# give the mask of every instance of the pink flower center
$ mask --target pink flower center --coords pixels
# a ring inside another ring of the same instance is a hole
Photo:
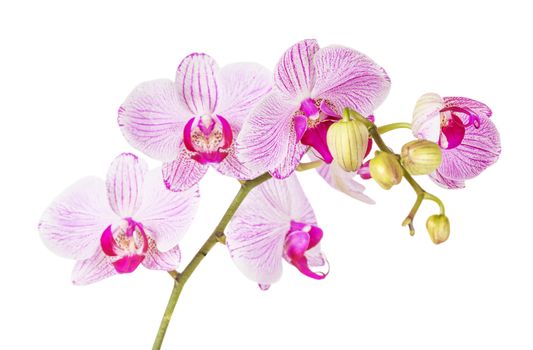
[[[294,125],[297,138],[302,144],[313,147],[318,153],[319,157],[323,159],[328,164],[332,162],[333,158],[327,145],[327,132],[330,126],[336,121],[341,118],[336,111],[334,106],[329,101],[322,99],[314,99],[308,98],[301,103],[300,108],[294,115]]]
[[[284,254],[286,259],[302,273],[307,276],[316,279],[322,279],[326,277],[327,273],[318,272],[318,273],[312,271],[309,266],[305,253],[316,246],[321,240],[323,236],[323,232],[320,228],[316,226],[294,221],[291,221],[290,229],[285,238]]]
[[[106,255],[111,258],[112,263],[118,273],[129,273],[134,271],[144,259],[149,247],[149,240],[143,228],[142,224],[136,222],[131,218],[124,218],[117,227],[113,229],[111,225],[106,228],[101,237],[101,248]]]
[[[191,157],[202,164],[215,163],[219,163],[225,159],[228,153],[228,150],[232,143],[233,139],[233,134],[230,126],[226,119],[218,115],[205,115],[192,118],[186,124],[184,130],[184,146],[192,153]]]
[[[467,108],[455,107],[447,107],[440,110],[440,115],[441,121],[440,123],[441,131],[438,142],[440,147],[444,149],[452,149],[460,145],[465,135],[466,128],[473,125],[476,129],[480,127],[480,118],[474,112]],[[463,122],[464,119],[467,119],[466,123]]]

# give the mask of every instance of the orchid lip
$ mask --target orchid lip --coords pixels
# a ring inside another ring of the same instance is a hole
[[[191,158],[202,164],[219,163],[223,161],[228,154],[228,150],[233,142],[233,133],[230,124],[226,119],[219,115],[204,115],[192,118],[185,124],[183,135],[183,142],[187,150],[191,152]]]
[[[330,126],[340,118],[330,103],[322,99],[315,100],[307,97],[301,104],[299,110],[294,117],[294,126],[298,141],[304,145],[313,147],[317,152],[322,160],[329,164],[334,160],[327,145],[327,132]]]
[[[301,222],[291,221],[290,231],[288,233],[285,239],[285,246],[284,251],[287,260],[303,274],[314,279],[322,279],[326,277],[328,273],[314,272],[310,269],[305,253],[316,246],[321,240],[323,236],[323,232],[319,227]]]
[[[477,130],[480,126],[480,117],[476,114],[470,109],[465,107],[457,107],[454,106],[450,107],[446,107],[440,110],[441,114],[448,111],[453,112],[457,112],[465,114],[469,117],[469,121],[463,126],[467,127],[471,125],[473,125]]]
[[[480,118],[474,112],[467,108],[457,107],[453,106],[451,107],[447,107],[440,110],[441,120],[441,128],[438,142],[440,147],[444,149],[452,149],[458,147],[462,142],[464,138],[466,128],[473,125],[476,129],[480,127]],[[464,123],[463,120],[455,113],[461,113],[468,116],[468,122]]]
[[[100,240],[101,248],[105,255],[112,259],[112,263],[118,273],[128,273],[133,272],[144,259],[146,253],[149,247],[149,243],[148,238],[141,223],[136,222],[131,218],[125,218],[114,230],[111,224],[103,232]]]

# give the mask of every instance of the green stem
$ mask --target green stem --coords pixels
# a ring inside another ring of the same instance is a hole
[[[193,258],[185,268],[181,274],[174,271],[169,272],[174,279],[174,286],[172,291],[156,337],[152,348],[153,350],[160,349],[167,329],[176,305],[182,290],[185,284],[197,267],[213,247],[219,242],[223,242],[225,239],[224,231],[229,222],[243,201],[252,189],[267,180],[271,178],[270,173],[266,173],[256,178],[243,182],[239,191],[223,216],[215,229]]]
[[[445,211],[444,205],[440,199],[424,190],[401,164],[403,171],[403,176],[415,191],[417,198],[410,212],[402,224],[403,226],[408,225],[410,230],[410,234],[414,235],[415,232],[413,222],[415,216],[423,200],[431,200],[438,204],[442,215],[444,215]],[[387,131],[392,130],[392,126],[397,125],[394,128],[402,127],[411,126],[407,123],[396,123],[383,126],[379,128],[373,123],[360,115],[354,111],[350,111],[350,116],[355,119],[363,123],[368,129],[369,133],[381,151],[390,153],[398,157],[384,142],[380,134],[380,129]]]
[[[402,122],[396,122],[398,123],[393,123],[385,125],[378,127],[377,131],[378,131],[379,134],[383,134],[393,130],[400,129],[400,128],[411,129],[411,125],[410,123]]]
[[[299,163],[296,169],[298,171],[304,171],[316,168],[322,165],[324,161],[320,160],[316,160],[316,161],[307,162],[307,163]]]

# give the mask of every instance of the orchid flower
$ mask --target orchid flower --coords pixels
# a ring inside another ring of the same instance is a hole
[[[496,162],[501,151],[501,147],[499,134],[495,126],[490,119],[492,112],[485,104],[474,100],[462,97],[441,97],[434,93],[429,93],[422,96],[417,102],[413,115],[412,131],[415,137],[435,142],[440,146],[442,153],[442,162],[438,169],[429,176],[438,184],[447,188],[463,188],[466,180],[475,177],[492,164]]]
[[[223,174],[243,180],[252,178],[260,174],[246,167],[236,158],[234,142],[245,118],[256,102],[271,90],[271,79],[269,71],[257,64],[249,63],[232,64],[220,69],[212,58],[205,54],[194,53],[186,57],[178,67],[175,81],[167,80],[156,80],[143,83],[136,87],[119,109],[118,122],[125,137],[131,145],[153,158],[164,161],[163,175],[166,186],[173,191],[183,191],[197,183],[205,174],[210,164]]]
[[[180,193],[172,192],[165,188],[160,176],[160,170],[147,171],[147,164],[132,154],[124,153],[115,159],[109,169],[106,181],[96,177],[86,177],[75,183],[59,196],[44,213],[39,224],[39,229],[42,239],[49,249],[61,256],[77,260],[72,275],[72,283],[81,285],[92,283],[113,275],[133,272],[141,263],[149,269],[162,270],[174,270],[180,262],[180,252],[178,243],[188,228],[198,207],[199,197],[197,186]]]
[[[313,272],[309,266],[323,266],[326,262],[319,245],[323,235],[322,229],[318,227],[314,213],[295,175],[283,180],[273,179],[264,183],[252,190],[234,216],[226,233],[226,241],[231,257],[239,269],[249,278],[257,282],[262,289],[266,289],[281,277],[282,269],[282,260],[284,259],[294,266],[303,274],[314,279],[324,279],[328,273]]]
[[[304,40],[289,48],[281,58],[275,69],[273,91],[262,100],[247,119],[238,138],[238,155],[243,162],[251,167],[269,170],[275,178],[286,178],[292,173],[310,146],[325,163],[330,164],[333,160],[326,141],[327,131],[330,125],[340,119],[339,114],[344,107],[350,107],[364,115],[370,115],[377,106],[385,99],[390,87],[390,80],[384,70],[365,55],[348,48],[333,46],[320,49],[316,40]]]

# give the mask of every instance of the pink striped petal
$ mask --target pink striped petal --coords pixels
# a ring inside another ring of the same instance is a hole
[[[247,180],[255,178],[263,173],[262,169],[253,169],[242,163],[238,158],[235,151],[235,144],[226,151],[227,155],[222,162],[218,163],[212,163],[213,167],[222,174],[228,176],[241,180]]]
[[[95,177],[87,177],[75,183],[58,196],[46,210],[40,220],[38,228],[43,241],[50,250],[61,256],[73,259],[89,259],[100,246],[100,236],[109,225],[118,219],[109,206],[106,196],[106,190],[104,182],[100,179]]]
[[[190,152],[186,150],[184,146],[182,146],[175,160],[171,162],[163,164],[162,171],[164,182],[168,189],[179,192],[187,190],[198,183],[207,171],[208,165],[201,164],[192,158]]]
[[[426,93],[417,100],[413,113],[412,128],[413,135],[418,138],[428,140],[436,143],[439,142],[441,127],[440,110],[445,107],[444,101],[438,94],[432,93]]]
[[[142,199],[141,193],[145,174],[148,168],[147,163],[130,153],[123,153],[112,162],[108,171],[106,182],[107,191],[109,203],[114,212],[121,217],[131,217],[140,206]]]
[[[235,135],[239,132],[246,118],[255,106],[265,95],[269,93],[272,87],[272,79],[270,71],[259,64],[251,63],[237,63],[228,65],[220,69],[218,77],[220,88],[220,96],[218,105],[216,109],[216,113],[227,119],[231,125]]]
[[[177,69],[176,78],[176,84],[178,92],[178,98],[181,104],[187,108],[192,114],[196,116],[213,113],[217,105],[218,99],[218,92],[217,79],[218,67],[214,59],[207,55],[202,53],[193,53],[184,58]]]
[[[188,230],[197,211],[199,203],[199,193],[198,186],[194,185],[189,189],[181,192],[174,192],[167,189],[163,181],[161,173],[161,169],[154,169],[147,173],[145,178],[143,190],[143,202],[134,217],[136,221],[141,222],[145,231],[155,242],[159,251],[165,252],[170,250],[178,244]]]
[[[93,283],[114,275],[117,273],[109,257],[104,254],[101,249],[97,249],[90,258],[83,260],[77,262],[72,273],[72,282],[76,285],[85,285]]]
[[[353,179],[357,174],[354,172],[348,172],[344,170],[334,161],[330,164],[324,164],[318,167],[317,171],[322,178],[332,187],[337,190],[346,194],[351,197],[366,203],[369,204],[375,204],[374,200],[364,194],[365,187],[357,182]],[[308,154],[312,161],[320,159],[310,151]]]
[[[294,45],[285,52],[278,63],[274,71],[274,80],[277,88],[283,93],[293,98],[309,97],[315,78],[315,71],[313,63],[313,58],[315,54],[319,49],[318,43],[314,40],[304,40]]]
[[[173,159],[181,142],[184,124],[191,113],[180,107],[177,89],[175,83],[169,80],[155,80],[140,84],[133,91],[119,109],[118,116],[118,123],[125,138],[132,146],[153,158],[164,161]]]
[[[177,268],[180,262],[181,258],[181,253],[179,248],[176,244],[176,246],[166,252],[162,252],[154,248],[149,250],[146,255],[142,263],[146,268],[154,270],[161,270],[168,271],[173,270]]]
[[[440,166],[437,170],[445,178],[456,180],[463,180],[472,178],[478,175],[489,166],[496,162],[501,151],[501,147],[499,134],[495,126],[489,118],[481,116],[479,129],[473,126],[466,127],[464,139],[458,147],[451,149],[442,149],[442,162]],[[467,118],[464,118],[465,123]]]
[[[491,109],[486,105],[478,101],[464,97],[443,97],[443,100],[446,107],[451,107],[468,108],[478,116],[487,118],[491,117],[492,113]]]
[[[323,98],[328,100],[340,109],[350,107],[364,115],[369,115],[381,104],[388,94],[390,87],[390,79],[384,70],[368,57],[363,54],[351,49],[342,47],[326,47],[317,52],[314,59],[316,74],[316,81],[312,93],[312,98]]]
[[[463,180],[455,180],[444,177],[440,174],[438,170],[428,176],[436,183],[442,187],[449,189],[457,189],[464,188],[465,186],[465,181]]]
[[[283,161],[289,151],[289,143],[291,138],[291,134],[295,134],[292,115],[299,107],[292,102],[282,97],[279,93],[271,92],[258,105],[244,124],[242,129],[237,139],[237,155],[241,161],[249,167],[260,172],[264,172],[268,170],[273,170],[275,166]]]
[[[298,137],[294,123],[294,119],[290,123],[289,129],[286,152],[283,156],[281,162],[277,164],[271,172],[272,176],[278,179],[283,179],[289,177],[294,171],[300,162],[308,147],[301,142],[298,142]]]

